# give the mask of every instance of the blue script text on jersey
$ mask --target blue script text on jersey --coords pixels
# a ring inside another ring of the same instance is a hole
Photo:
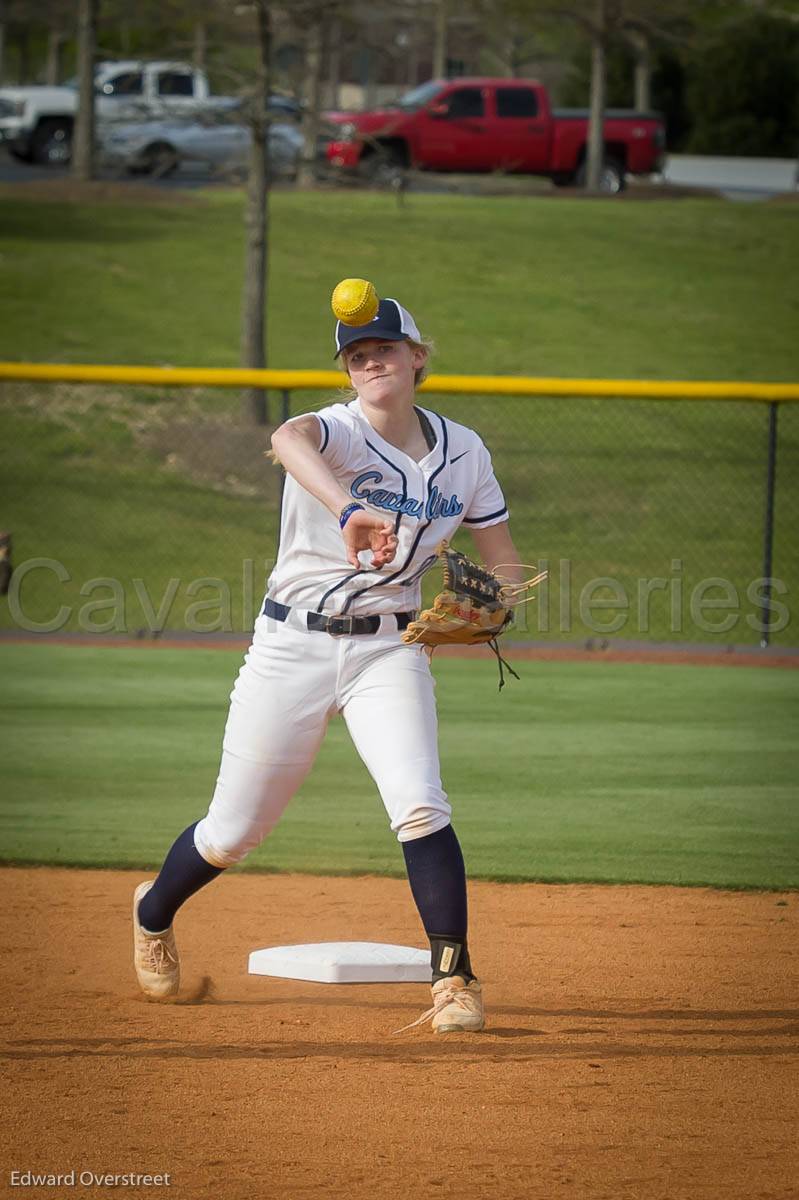
[[[464,509],[456,494],[449,497],[444,496],[434,484],[425,503],[412,498],[404,497],[399,493],[379,488],[367,488],[369,482],[382,483],[383,477],[381,472],[374,470],[360,474],[353,480],[350,490],[353,497],[357,500],[365,500],[373,506],[393,512],[397,512],[420,519],[424,516],[428,520],[459,515]]]

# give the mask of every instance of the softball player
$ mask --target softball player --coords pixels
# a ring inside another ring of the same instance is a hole
[[[158,999],[174,995],[179,989],[179,960],[172,926],[176,911],[193,893],[246,856],[271,831],[311,767],[331,716],[340,712],[359,753],[375,781],[404,855],[412,894],[431,945],[433,1006],[415,1025],[431,1017],[436,1032],[479,1031],[484,1025],[483,996],[471,963],[467,939],[467,895],[464,863],[440,777],[434,685],[426,652],[400,639],[420,603],[420,579],[436,560],[436,547],[462,524],[469,529],[485,564],[520,582],[524,574],[509,533],[508,512],[486,448],[476,433],[416,404],[415,388],[424,376],[428,350],[410,313],[394,299],[383,299],[374,320],[363,326],[335,325],[336,350],[353,386],[353,399],[287,421],[272,435],[272,449],[286,471],[279,553],[250,647],[232,693],[217,784],[206,816],[179,835],[155,880],[136,888],[133,911],[135,966],[143,992]]]

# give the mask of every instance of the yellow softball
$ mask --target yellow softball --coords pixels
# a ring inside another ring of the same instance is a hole
[[[366,324],[373,320],[378,311],[379,301],[373,284],[367,280],[356,278],[349,278],[341,281],[333,291],[331,301],[332,310],[337,319],[345,325],[358,326]]]

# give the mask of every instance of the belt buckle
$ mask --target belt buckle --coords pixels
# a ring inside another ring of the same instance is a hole
[[[332,637],[350,636],[353,632],[354,624],[356,618],[351,615],[345,616],[332,616],[328,618],[328,627],[327,632]],[[338,625],[342,625],[344,628],[334,629],[330,627],[334,622]]]

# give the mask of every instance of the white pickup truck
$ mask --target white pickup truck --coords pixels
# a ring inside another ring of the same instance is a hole
[[[166,61],[146,62],[137,60],[98,63],[95,70],[95,110],[98,121],[137,120],[189,114],[195,110],[222,107],[235,103],[228,97],[211,97],[206,75],[203,71],[186,63]],[[0,87],[0,139],[14,156],[25,161],[49,164],[67,162],[70,156],[73,125],[78,107],[77,79],[62,86]]]

